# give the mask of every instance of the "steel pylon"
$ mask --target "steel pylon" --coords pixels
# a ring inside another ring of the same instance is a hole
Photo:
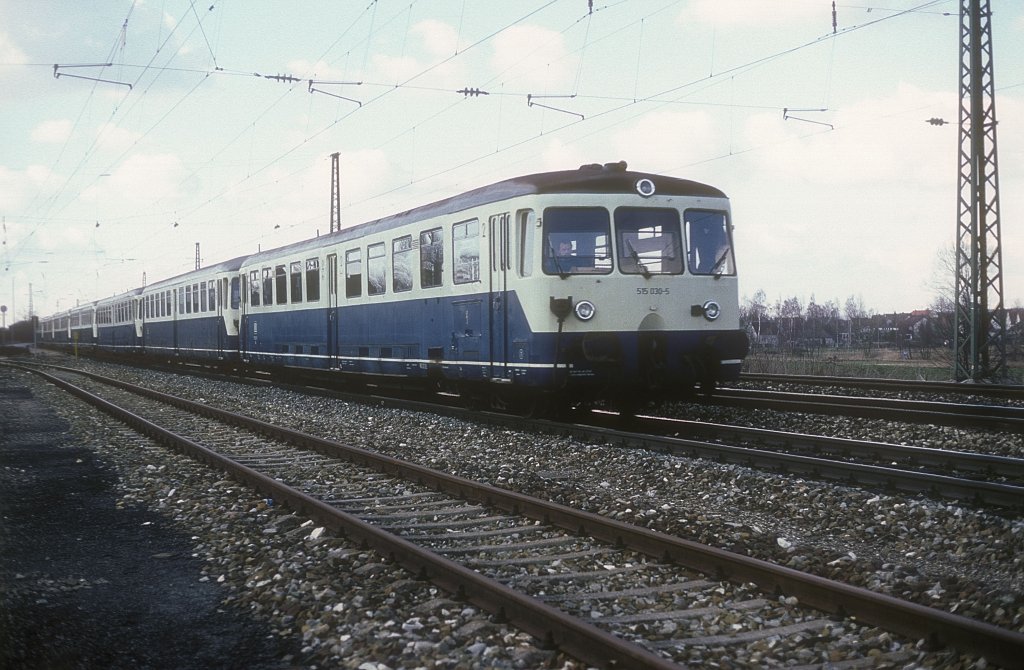
[[[954,348],[955,352],[955,380],[960,381],[998,381],[1006,378],[1006,316],[1003,300],[1003,281],[998,189],[996,126],[990,0],[960,0],[960,57],[959,182],[956,259]]]

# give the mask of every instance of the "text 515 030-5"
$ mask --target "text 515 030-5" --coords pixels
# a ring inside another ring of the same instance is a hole
[[[650,288],[642,287],[636,289],[637,295],[670,295],[670,288]]]

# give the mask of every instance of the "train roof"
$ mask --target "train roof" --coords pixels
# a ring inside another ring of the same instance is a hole
[[[605,164],[585,165],[576,170],[569,170],[538,173],[511,178],[428,204],[321,236],[253,254],[243,260],[243,264],[260,263],[265,260],[318,248],[326,244],[347,241],[425,219],[452,214],[488,204],[526,195],[564,193],[620,194],[636,194],[638,180],[647,179],[654,183],[658,195],[727,198],[726,194],[717,188],[698,182],[669,176],[627,170],[625,162]]]
[[[243,263],[250,256],[240,256],[232,259],[186,272],[167,279],[163,279],[149,284],[140,290],[147,291],[161,289],[190,281],[194,278],[196,280],[223,272],[237,272]]]

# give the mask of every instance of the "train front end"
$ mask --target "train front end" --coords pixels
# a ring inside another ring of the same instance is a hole
[[[692,396],[699,388],[709,392],[720,381],[737,379],[749,345],[745,333],[740,329],[738,291],[729,200],[716,188],[690,181],[604,167],[570,192],[546,194],[536,212],[537,254],[541,271],[528,293],[536,343],[552,364],[549,383],[573,398],[606,398],[626,404]]]

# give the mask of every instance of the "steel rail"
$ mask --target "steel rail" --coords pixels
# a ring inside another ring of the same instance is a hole
[[[989,660],[1010,667],[1020,667],[1024,653],[1024,634],[800,571],[643,528],[591,513],[466,479],[376,453],[313,436],[115,380],[103,380],[113,385],[307,448],[400,476],[445,492],[458,495],[636,551],[724,579],[754,583],[767,592],[794,596],[807,606],[847,616],[923,641],[936,647],[949,646],[985,656]],[[573,633],[537,632],[537,619],[527,615],[524,629],[544,639],[546,635],[562,648],[588,662],[593,657],[594,647],[580,638],[591,626],[583,622]],[[321,502],[304,497],[297,499],[296,508],[320,519],[322,514],[340,524],[340,513]],[[401,562],[422,551],[405,541],[381,551]],[[521,614],[526,596],[512,592],[506,605],[498,606],[510,619]],[[473,591],[473,585],[454,588],[463,596],[485,608],[482,593]],[[352,532],[359,536],[378,532],[355,518]],[[262,476],[256,479],[266,486],[281,484]],[[498,599],[500,588],[486,595]],[[634,663],[627,659],[621,667],[632,667]],[[611,658],[607,656],[598,664],[605,665]],[[462,574],[457,569],[446,575]],[[554,609],[551,616],[561,613]]]
[[[782,411],[858,417],[896,421],[1004,430],[1024,430],[1024,408],[987,405],[976,405],[857,397],[820,394],[775,392],[732,389],[719,389],[709,402],[720,405],[750,409],[769,409]]]
[[[1016,384],[980,384],[964,382],[923,381],[880,378],[850,377],[835,377],[815,375],[802,375],[755,373],[741,373],[741,381],[799,384],[818,386],[834,386],[875,390],[888,390],[909,391],[925,393],[952,393],[1024,401],[1024,385]]]

